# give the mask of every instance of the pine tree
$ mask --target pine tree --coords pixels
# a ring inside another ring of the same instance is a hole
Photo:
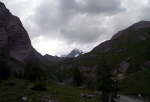
[[[31,61],[29,62],[28,62],[25,68],[24,73],[24,77],[28,80],[32,82],[36,82],[38,80],[46,80],[46,75],[43,69],[39,67],[39,64],[35,61],[36,62]]]
[[[82,76],[78,68],[76,67],[75,66],[73,73],[73,80],[76,86],[81,86],[83,81]]]
[[[103,102],[114,102],[115,97],[116,99],[118,88],[117,89],[117,84],[113,79],[113,77],[110,66],[108,65],[105,58],[103,57],[102,56],[101,62],[100,62],[96,71],[96,80],[98,91],[101,91],[102,93]]]

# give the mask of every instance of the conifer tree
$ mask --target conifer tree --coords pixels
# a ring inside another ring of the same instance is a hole
[[[75,66],[73,73],[73,80],[75,84],[75,85],[80,86],[81,86],[83,81],[82,76],[78,68],[76,67]]]
[[[117,96],[118,89],[117,84],[113,78],[113,77],[110,66],[108,65],[105,58],[103,56],[100,62],[96,71],[96,78],[97,88],[99,92],[100,90],[102,94],[103,102],[115,102],[115,100],[114,100]]]

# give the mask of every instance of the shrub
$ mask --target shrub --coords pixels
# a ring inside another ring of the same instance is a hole
[[[46,86],[46,82],[44,81],[38,81],[33,85],[35,86],[31,87],[31,91],[32,90],[45,91],[47,89]]]

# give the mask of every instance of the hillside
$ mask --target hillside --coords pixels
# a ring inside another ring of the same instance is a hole
[[[108,61],[112,68],[117,68],[118,72],[125,73],[127,70],[127,73],[132,73],[141,70],[145,70],[150,64],[150,53],[149,55],[150,47],[150,22],[148,21],[142,21],[135,24],[134,24],[128,28],[114,35],[111,40],[105,42],[99,45],[90,52],[90,54],[94,54],[98,55],[103,54],[107,57]]]
[[[89,62],[87,66],[93,66],[98,64],[100,56],[103,55],[105,56],[110,66],[118,73],[133,73],[140,70],[145,70],[150,64],[150,53],[149,55],[150,47],[150,22],[148,21],[143,21],[136,23],[124,30],[120,31],[112,37],[113,38],[109,40],[102,43],[96,47],[90,52],[82,56],[78,59],[76,61],[81,65],[87,62]]]

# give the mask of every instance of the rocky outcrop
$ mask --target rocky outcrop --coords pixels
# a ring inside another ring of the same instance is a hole
[[[125,61],[123,61],[120,63],[120,67],[118,68],[119,72],[119,73],[123,73],[124,74],[127,70],[129,66],[129,63]]]

